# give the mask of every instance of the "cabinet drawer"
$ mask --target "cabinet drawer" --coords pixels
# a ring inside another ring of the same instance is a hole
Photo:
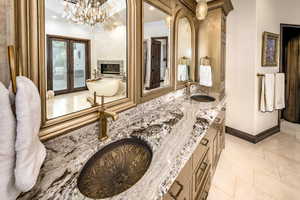
[[[192,159],[194,160],[192,162],[193,172],[199,164],[204,158],[205,154],[206,155],[209,148],[210,142],[209,144],[209,139],[205,138],[203,138],[195,151],[194,151]]]
[[[209,162],[209,160],[208,151],[207,151],[202,162],[198,163],[198,165],[194,172],[193,177],[193,196],[197,196],[197,195],[202,189],[204,185],[205,178],[210,171],[211,166]]]
[[[207,177],[206,177],[203,189],[200,193],[200,194],[197,200],[206,200],[208,196],[211,185],[210,173],[208,173]]]

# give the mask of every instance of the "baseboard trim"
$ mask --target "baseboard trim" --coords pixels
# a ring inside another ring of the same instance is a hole
[[[255,144],[279,132],[280,132],[280,126],[278,125],[276,126],[271,128],[267,130],[262,132],[259,134],[255,136],[239,130],[229,127],[226,126],[226,133],[227,133],[234,136],[238,137],[247,141]]]

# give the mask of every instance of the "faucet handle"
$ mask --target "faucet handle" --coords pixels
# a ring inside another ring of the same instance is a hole
[[[104,108],[104,95],[102,95],[101,98],[101,107]]]
[[[97,105],[97,94],[98,93],[94,92],[94,105]]]

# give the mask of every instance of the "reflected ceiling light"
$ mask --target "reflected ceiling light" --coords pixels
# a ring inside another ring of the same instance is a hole
[[[198,20],[204,20],[206,17],[208,13],[208,6],[206,0],[197,0],[198,4],[197,2],[196,12],[196,16]]]
[[[72,22],[80,24],[87,24],[91,26],[94,26],[99,23],[103,23],[108,17],[108,11],[109,9],[106,2],[108,0],[64,0],[64,8],[63,17]]]
[[[57,19],[58,17],[55,15],[52,16],[53,19]]]

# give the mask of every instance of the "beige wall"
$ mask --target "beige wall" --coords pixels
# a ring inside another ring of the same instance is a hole
[[[0,81],[4,83],[7,87],[8,86],[10,78],[9,76],[9,72],[7,56],[7,45],[12,44],[13,38],[12,31],[10,30],[13,19],[12,16],[12,12],[8,12],[12,10],[12,1],[10,0],[0,0]]]
[[[257,72],[264,73],[271,72],[269,73],[279,72],[279,66],[275,67],[268,68],[262,67],[260,62],[261,58],[261,53],[262,35],[264,31],[272,32],[275,33],[280,34],[280,23],[287,24],[295,24],[300,25],[300,14],[299,10],[300,6],[300,0],[264,0],[262,1],[257,1],[257,13],[258,17],[257,26],[258,30],[257,32],[258,36],[257,45],[258,43],[257,60]],[[258,112],[258,109],[256,109],[256,120],[255,118],[256,124],[256,132],[260,132],[274,126],[278,123],[278,112],[263,114],[265,113]],[[257,81],[256,86],[256,94],[259,94],[260,85]],[[256,96],[257,102],[260,96]]]
[[[261,67],[262,41],[262,35],[264,31],[280,34],[280,23],[293,24],[300,24],[300,11],[299,13],[300,4],[299,0],[246,0],[232,0],[235,10],[231,12],[228,18],[227,47],[227,68],[226,75],[228,103],[227,116],[227,120],[226,125],[233,128],[255,135],[273,127],[278,124],[278,112],[268,113],[263,113],[259,111],[260,88],[261,90],[260,79],[255,75],[258,73],[274,73],[279,71],[279,66],[275,67]]]
[[[257,35],[256,32],[256,5],[255,0],[231,0],[234,6],[234,10],[229,15],[227,19],[227,44],[226,67],[226,83],[227,105],[227,113],[226,125],[233,128],[243,131],[250,134],[255,134],[255,104],[255,92],[256,70],[255,71],[256,61]]]

